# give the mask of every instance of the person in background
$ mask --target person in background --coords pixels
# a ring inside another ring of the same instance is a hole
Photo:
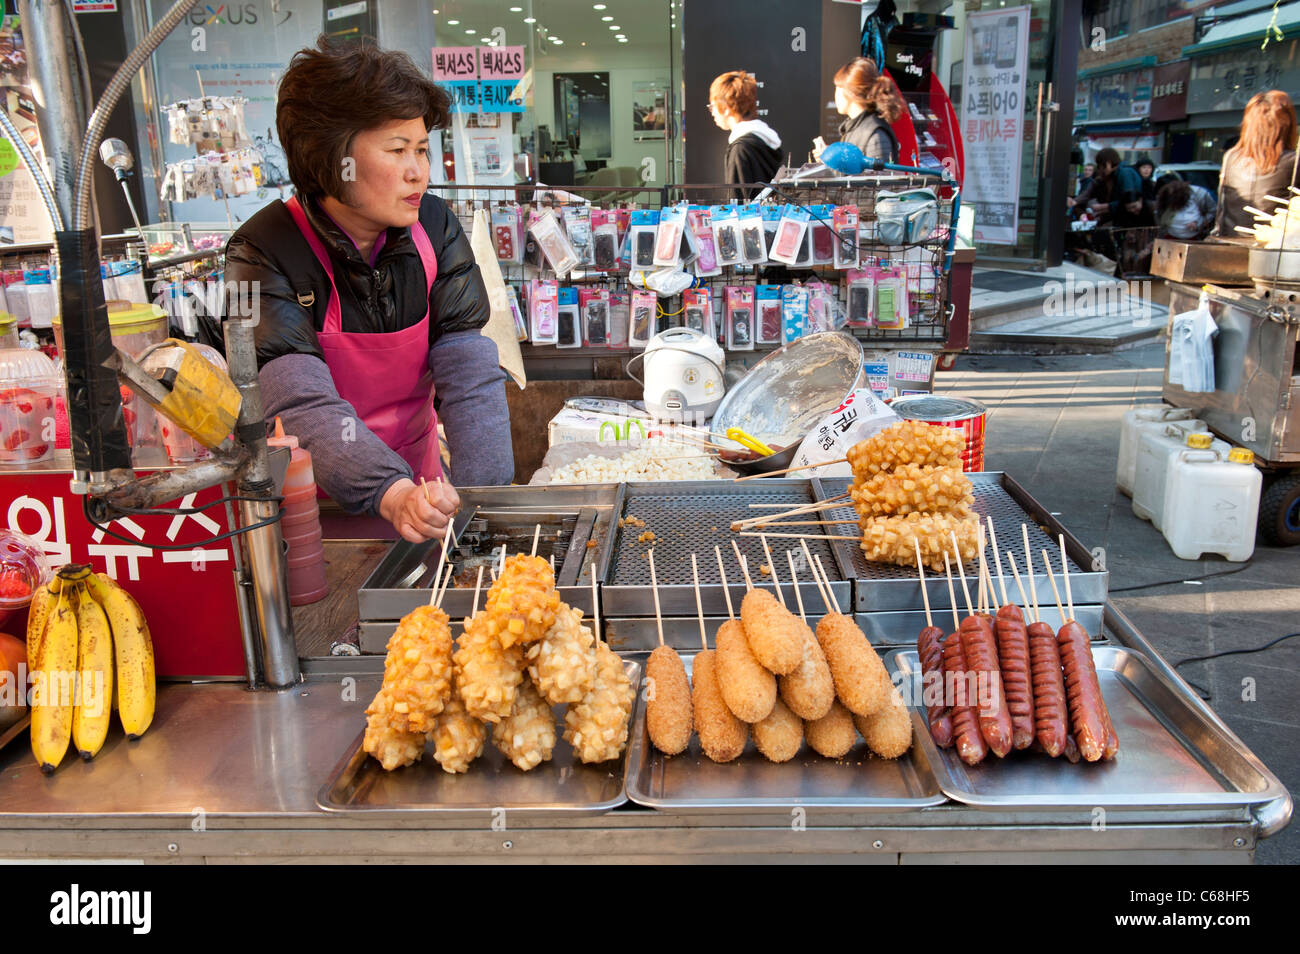
[[[724,182],[730,185],[769,182],[781,166],[780,137],[767,123],[757,118],[757,84],[753,76],[744,71],[729,71],[716,77],[710,85],[709,104],[716,125],[730,134],[724,158]],[[747,201],[754,190],[735,188],[732,193],[737,200]]]
[[[1077,178],[1075,194],[1076,196],[1086,190],[1093,182],[1095,175],[1095,165],[1090,162],[1084,164],[1082,174]]]
[[[1289,197],[1288,187],[1295,185],[1297,130],[1296,112],[1290,96],[1280,89],[1256,94],[1249,100],[1244,110],[1239,140],[1236,145],[1225,153],[1221,170],[1215,236],[1241,239],[1245,234],[1235,230],[1237,226],[1249,228],[1255,224],[1253,215],[1245,210],[1247,206],[1270,212],[1279,207],[1266,196]]]
[[[1153,177],[1155,166],[1154,162],[1148,157],[1144,155],[1139,157],[1133,164],[1142,179],[1142,187],[1144,202],[1155,203],[1157,188]]]
[[[905,104],[891,78],[880,74],[873,60],[859,56],[841,67],[833,78],[837,112],[848,117],[838,128],[840,139],[858,147],[866,158],[896,163],[899,155],[899,142],[890,125],[905,111]],[[824,146],[818,137],[813,155],[818,162]]]
[[[1153,224],[1144,207],[1141,176],[1133,166],[1122,163],[1116,150],[1108,147],[1098,152],[1096,159],[1096,176],[1090,185],[1073,200],[1073,205],[1081,205],[1104,223],[1116,228],[1127,228]]]
[[[1187,182],[1169,174],[1157,181],[1156,216],[1160,236],[1167,236],[1180,239],[1198,241],[1206,237],[1214,225],[1217,203],[1214,195],[1204,188]]]

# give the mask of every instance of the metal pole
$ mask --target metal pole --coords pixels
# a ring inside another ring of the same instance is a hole
[[[292,686],[300,680],[301,675],[290,609],[286,560],[280,524],[274,522],[245,533],[252,578],[258,627],[261,635],[261,669],[267,685],[274,688]],[[253,331],[255,319],[229,314],[225,323],[226,352],[232,381],[239,388],[243,399],[236,427],[241,441],[254,457],[239,483],[240,495],[270,498],[274,491],[266,443],[264,414],[258,384],[256,355]],[[271,499],[240,502],[241,523],[246,527],[274,518],[279,510],[279,501]]]

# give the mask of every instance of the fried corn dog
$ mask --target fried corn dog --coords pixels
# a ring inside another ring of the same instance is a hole
[[[554,623],[556,613],[560,606],[560,599],[554,585],[554,573],[547,560],[520,554],[506,559],[504,570],[488,591],[486,606],[489,630],[499,638],[504,649],[520,643],[530,643],[542,639]]]
[[[774,703],[772,711],[766,718],[754,724],[753,728],[754,738],[759,751],[772,762],[781,763],[790,760],[799,751],[803,740],[803,725],[801,720],[795,715],[778,699]]]
[[[868,717],[854,716],[854,723],[872,751],[878,756],[888,759],[898,758],[910,749],[912,740],[912,726],[910,712],[897,689],[891,689],[887,704],[875,715]]]
[[[491,630],[487,613],[479,611],[467,623],[454,656],[456,686],[468,714],[481,721],[497,723],[510,714],[518,687],[524,678],[525,660],[522,647],[503,648],[499,638]]]
[[[453,684],[453,692],[442,712],[435,719],[433,729],[429,736],[434,746],[433,756],[445,772],[452,774],[464,773],[482,753],[486,737],[486,727],[482,722],[469,715],[460,695]]]
[[[754,656],[762,666],[772,673],[782,675],[796,671],[802,660],[802,640],[798,627],[801,621],[777,601],[774,595],[766,590],[751,589],[743,599],[740,614],[747,640]]]
[[[926,566],[938,572],[943,570],[943,555],[952,549],[950,534],[955,533],[963,561],[973,561],[978,551],[978,517],[973,514],[961,517],[951,514],[914,513],[860,520],[863,535],[860,547],[869,561],[908,566],[916,566],[916,547],[918,543]]]
[[[562,603],[556,614],[555,622],[542,639],[528,646],[525,657],[529,660],[529,673],[543,697],[551,704],[579,702],[591,688],[595,677],[595,639],[590,628],[581,624],[582,612]]]
[[[572,746],[577,757],[584,763],[597,763],[617,758],[627,742],[628,723],[635,695],[622,660],[603,642],[598,642],[596,674],[592,688],[580,702],[570,704],[566,712],[564,737]]]
[[[961,433],[952,428],[915,421],[905,420],[853,446],[846,455],[856,478],[865,479],[877,473],[894,470],[904,465],[913,464],[921,466],[960,467],[965,442]]]
[[[530,680],[524,680],[516,692],[512,712],[504,719],[492,727],[492,742],[520,770],[528,771],[551,758],[556,741],[555,720],[551,706],[543,698]]]
[[[712,651],[703,651],[695,655],[692,665],[692,697],[694,726],[704,753],[713,762],[725,763],[737,758],[744,750],[750,727],[733,714],[723,699],[715,668],[716,654]]]
[[[678,754],[689,746],[692,728],[692,705],[691,688],[682,660],[674,650],[667,646],[659,646],[651,654],[646,664],[645,679],[649,690],[646,696],[646,724],[651,741],[658,750],[668,755]]]
[[[419,760],[424,752],[426,739],[424,733],[412,733],[405,728],[407,721],[406,714],[393,711],[394,700],[382,687],[366,711],[367,723],[363,739],[363,749],[377,760],[386,771],[410,765]]]
[[[801,664],[795,671],[778,679],[778,690],[781,699],[791,711],[805,721],[813,721],[825,717],[830,711],[835,701],[835,688],[830,669],[820,645],[810,628],[800,620],[803,645]]]
[[[755,723],[769,716],[776,700],[777,689],[775,676],[761,665],[753,653],[740,620],[728,620],[719,627],[715,639],[714,665],[724,701],[735,716],[745,722]]]
[[[805,722],[804,729],[805,736],[810,746],[822,756],[830,758],[841,758],[853,748],[857,738],[853,715],[838,700],[834,700],[830,711],[821,719]]]
[[[407,717],[406,731],[423,735],[431,729],[433,718],[440,713],[450,695],[452,675],[452,645],[448,617],[438,608],[426,605],[418,607],[403,618],[388,643],[382,692],[392,700],[391,713]],[[395,721],[394,728],[401,728]]]
[[[851,713],[863,716],[873,715],[888,703],[892,684],[883,663],[862,632],[850,618],[837,613],[831,613],[823,617],[817,628],[817,638],[826,657],[834,682],[838,698]]]
[[[862,481],[855,481],[849,490],[855,507],[863,519],[876,516],[903,515],[913,512],[948,513],[963,516],[969,513],[974,500],[971,482],[958,467],[941,467],[904,465],[891,472],[877,473]]]

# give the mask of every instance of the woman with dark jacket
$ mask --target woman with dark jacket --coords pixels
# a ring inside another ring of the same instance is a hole
[[[770,182],[781,166],[780,137],[767,123],[757,118],[757,83],[753,76],[744,71],[730,71],[715,78],[710,85],[709,106],[716,125],[730,134],[724,160],[724,182],[730,185]],[[754,190],[736,188],[731,191],[737,200],[747,201]]]
[[[1237,226],[1254,227],[1254,216],[1245,210],[1247,206],[1270,212],[1280,206],[1268,201],[1267,196],[1289,197],[1288,187],[1294,185],[1297,138],[1297,117],[1291,97],[1280,89],[1254,95],[1245,106],[1239,140],[1224,156],[1220,179],[1215,235],[1226,238],[1243,238],[1245,233],[1235,231]]]
[[[440,460],[438,424],[445,430],[455,480],[463,485],[507,483],[514,471],[503,375],[494,343],[479,333],[491,313],[486,291],[461,224],[441,199],[426,192],[429,179],[428,131],[448,123],[450,99],[403,54],[365,46],[331,49],[322,38],[317,48],[298,51],[281,79],[277,102],[277,128],[297,195],[287,202],[273,202],[246,222],[228,241],[225,278],[238,289],[253,289],[261,393],[268,421],[276,415],[312,455],[317,483],[346,510],[383,516],[403,538],[415,542],[442,536],[460,501]]]
[[[836,110],[847,117],[838,127],[841,140],[857,146],[867,158],[897,163],[899,155],[899,142],[890,125],[898,119],[905,110],[905,105],[891,78],[880,74],[874,62],[868,58],[858,57],[841,67],[834,76]],[[815,149],[813,158],[820,159],[821,149]]]

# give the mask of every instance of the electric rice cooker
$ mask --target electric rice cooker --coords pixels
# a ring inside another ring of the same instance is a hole
[[[643,384],[645,407],[659,420],[703,422],[713,415],[725,394],[724,373],[725,354],[715,340],[694,329],[684,327],[665,330],[655,335],[648,343],[644,352],[633,357],[628,366],[628,374]],[[639,360],[644,364],[642,381],[632,372],[632,365]]]

